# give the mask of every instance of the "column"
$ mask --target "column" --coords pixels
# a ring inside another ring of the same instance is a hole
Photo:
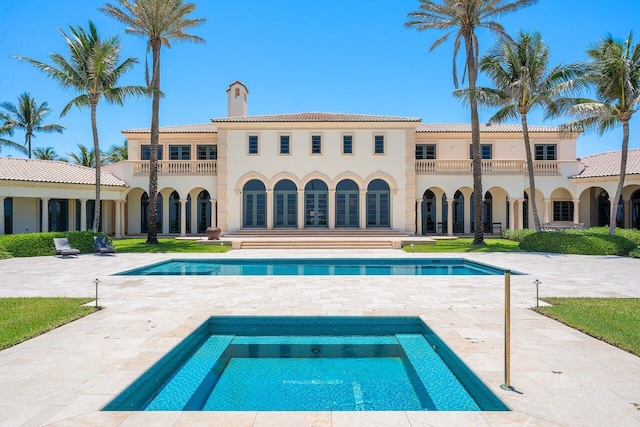
[[[120,237],[122,238],[126,236],[127,222],[127,217],[128,219],[126,207],[127,200],[122,200],[120,205],[121,217],[121,222]]]
[[[273,191],[271,188],[266,191],[266,225],[267,229],[273,229],[274,217],[274,212]]]
[[[631,200],[624,200],[624,228],[632,228],[632,215],[631,204]]]
[[[579,224],[579,206],[580,200],[576,199],[574,199],[573,202],[573,206],[574,210],[573,215],[573,223],[575,224]],[[613,205],[612,208],[613,209],[614,209]]]
[[[360,192],[359,202],[360,222],[360,229],[366,229],[366,200],[367,190],[365,189],[361,189]]]
[[[453,236],[453,207],[454,199],[450,198],[447,198],[446,200],[448,208],[447,209],[447,235],[452,236]]]
[[[416,199],[416,219],[417,217],[416,224],[416,235],[422,235],[422,222],[423,224],[422,217],[422,199]]]
[[[188,200],[186,199],[181,199],[179,200],[180,204],[180,218],[181,222],[180,229],[180,236],[185,238],[186,234],[186,205]]]
[[[328,225],[329,229],[335,229],[335,221],[336,217],[335,206],[335,196],[336,190],[329,190],[328,193]]]
[[[80,217],[80,231],[85,231],[87,230],[86,226],[87,218],[86,206],[88,199],[80,199],[80,210],[81,208]]]
[[[298,191],[297,189],[297,201],[298,229],[303,229],[305,224],[304,209],[304,190],[299,189]]]
[[[543,219],[543,223],[550,223],[551,203],[551,199],[548,199],[544,200],[544,208]]]
[[[4,235],[5,233],[5,216],[4,205],[5,197],[0,197],[0,235]]]
[[[509,198],[508,200],[509,206],[509,230],[515,230],[515,201],[517,200]]]
[[[210,226],[212,227],[216,227],[217,225],[217,200],[215,199],[210,199],[211,209],[211,220]]]
[[[121,228],[122,214],[121,210],[122,204],[123,204],[121,200],[116,200],[114,201],[115,209],[115,224],[114,237],[117,238],[121,238]]]
[[[49,230],[49,202],[50,198],[41,198],[42,211],[42,215],[41,222],[42,223],[41,230],[43,232],[48,232]]]

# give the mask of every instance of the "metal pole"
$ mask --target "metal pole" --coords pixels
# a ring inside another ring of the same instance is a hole
[[[505,318],[504,345],[505,359],[504,363],[505,375],[505,380],[501,387],[503,389],[512,391],[514,390],[510,383],[510,304],[510,281],[511,271],[506,269],[504,274],[505,286]]]

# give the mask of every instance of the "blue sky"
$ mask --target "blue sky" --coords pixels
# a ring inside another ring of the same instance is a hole
[[[197,7],[194,17],[205,17],[207,22],[191,32],[205,39],[206,44],[176,44],[162,52],[162,88],[165,95],[161,103],[160,124],[165,125],[203,123],[226,114],[226,89],[232,81],[241,80],[249,87],[249,115],[315,111],[393,115],[419,117],[426,123],[460,123],[469,121],[469,110],[452,97],[452,42],[446,43],[430,53],[427,48],[443,33],[429,31],[420,33],[404,28],[408,12],[418,8],[418,0],[394,0],[369,2],[362,0],[225,0],[195,0]],[[49,62],[51,52],[67,53],[63,39],[58,30],[94,21],[103,37],[120,35],[123,56],[136,56],[141,62],[123,79],[122,84],[144,84],[145,40],[125,34],[123,25],[97,11],[106,2],[90,0],[24,0],[1,2],[0,8],[3,24],[0,28],[0,101],[16,103],[19,95],[27,90],[39,102],[47,101],[52,111],[47,121],[67,127],[63,134],[37,134],[32,146],[53,146],[60,155],[77,150],[77,143],[92,146],[89,111],[74,109],[62,119],[59,112],[75,94],[66,91],[29,65],[11,58],[14,54]],[[500,19],[510,35],[521,29],[540,31],[551,50],[551,65],[587,59],[584,50],[608,33],[623,39],[637,26],[640,4],[637,0],[610,1],[606,0],[541,0],[538,4]],[[98,106],[98,126],[103,149],[123,142],[122,129],[150,127],[150,101],[131,99],[124,107],[107,105],[104,101]],[[581,136],[578,142],[578,156],[620,149],[621,131],[615,130],[600,137],[594,134]],[[640,118],[631,122],[631,148],[640,148]],[[493,37],[481,29],[479,33],[482,53],[494,44]],[[560,122],[543,122],[541,114],[533,113],[529,123],[553,125]],[[481,121],[487,120],[492,114],[492,110],[481,110]],[[1,155],[21,156],[14,151],[3,147]],[[24,134],[14,133],[13,140],[23,142]]]

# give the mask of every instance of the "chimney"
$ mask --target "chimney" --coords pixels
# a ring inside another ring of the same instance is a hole
[[[227,90],[228,98],[228,117],[248,116],[247,97],[249,92],[246,86],[240,81],[236,81],[231,84]]]

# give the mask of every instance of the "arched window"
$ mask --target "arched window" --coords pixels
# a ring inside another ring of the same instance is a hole
[[[640,190],[636,190],[633,194],[631,198],[632,222],[632,228],[640,229]]]
[[[366,219],[367,217],[367,227],[375,228],[386,227],[390,227],[390,190],[388,184],[384,181],[380,179],[376,179],[371,181],[367,188],[366,204],[367,208]]]
[[[296,185],[293,181],[286,179],[277,182],[274,188],[274,227],[289,227],[293,228],[297,227],[297,189]]]
[[[210,195],[208,191],[204,190],[198,194],[197,199],[197,233],[205,233],[207,227],[211,226],[215,226],[215,224],[211,224],[211,206]]]
[[[453,233],[464,233],[464,196],[459,190],[454,194],[453,211],[453,227],[454,225]]]
[[[328,187],[322,180],[315,179],[306,184],[304,193],[305,195],[305,227],[328,227],[328,210]]]
[[[423,195],[422,202],[422,234],[432,233],[436,233],[436,211],[437,207],[436,202],[436,197],[432,190],[426,190]]]
[[[345,179],[340,181],[336,187],[336,227],[355,228],[359,227],[359,189],[357,184],[353,180]]]
[[[169,233],[180,233],[181,223],[181,211],[179,194],[174,190],[170,195],[169,200]]]
[[[489,191],[487,191],[484,198],[483,205],[483,216],[484,232],[488,233],[493,231],[492,222],[492,204],[493,200],[492,195]],[[470,198],[471,218],[471,229],[472,233],[475,229],[474,214],[475,211],[474,206],[474,195],[472,194]]]
[[[442,197],[441,199],[442,203],[441,202],[442,208],[442,221],[440,226],[442,230],[438,230],[443,234],[444,234],[448,232],[448,206],[446,192]]]
[[[147,192],[144,192],[141,197],[141,233],[148,233],[148,226],[149,204],[149,198]],[[162,194],[158,193],[157,198],[157,231],[161,233],[163,229],[162,225],[163,217],[163,199]]]
[[[243,227],[252,228],[261,228],[266,227],[266,187],[261,181],[253,179],[247,182],[243,188]]]

